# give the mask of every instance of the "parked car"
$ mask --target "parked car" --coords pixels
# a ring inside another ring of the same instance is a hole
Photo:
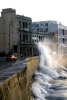
[[[6,57],[6,61],[16,61],[17,59],[18,58],[14,55],[7,55]]]

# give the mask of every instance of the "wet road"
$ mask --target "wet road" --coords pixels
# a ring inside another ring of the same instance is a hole
[[[0,82],[1,82],[13,75],[18,73],[20,71],[24,69],[25,67],[26,69],[26,64],[25,60],[20,60],[22,61],[18,60],[16,61],[4,62],[0,62]]]
[[[1,71],[7,68],[12,66],[16,61],[0,61],[0,71]]]

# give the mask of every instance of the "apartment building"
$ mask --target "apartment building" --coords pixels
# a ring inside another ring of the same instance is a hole
[[[25,41],[29,44],[28,45],[30,44],[30,40],[29,37],[30,37],[32,32],[31,31],[32,26],[32,22],[31,18],[21,15],[17,15],[16,12],[16,10],[11,8],[7,8],[9,9],[2,9],[0,20],[0,52],[4,52],[7,53],[11,52],[16,53],[18,52],[20,56],[22,52],[23,55],[25,50],[24,49],[25,44],[24,46],[25,42],[24,44],[24,39],[26,39]],[[27,36],[28,36],[28,40],[27,41]]]
[[[19,57],[22,56],[22,57],[26,57],[38,55],[37,45],[34,43],[40,41],[44,39],[44,34],[35,32],[32,32],[32,19],[28,17],[21,15],[16,14],[16,10],[11,8],[6,8],[8,9],[2,9],[0,20],[0,52],[2,52],[6,54],[11,53],[15,53],[19,55]],[[39,38],[38,40],[36,39]]]
[[[56,47],[59,47],[57,48],[59,53],[67,53],[67,26],[62,25],[60,22],[54,21],[40,21],[38,22],[33,22],[32,25],[32,31],[38,32],[36,31],[40,32],[44,32],[45,34],[45,38],[48,40],[50,40],[50,44],[51,43],[55,46],[56,43]]]
[[[54,21],[47,21],[33,22],[32,24],[32,19],[28,17],[21,15],[16,14],[16,10],[11,8],[6,8],[8,9],[2,9],[0,20],[0,52],[5,52],[6,54],[11,52],[16,53],[20,56],[22,55],[22,57],[26,57],[38,55],[38,52],[36,42],[37,44],[40,40],[41,41],[45,40],[46,42],[49,41],[51,49],[52,47],[55,51],[57,46],[59,52],[61,51],[62,53],[65,52],[67,53],[67,27],[62,25],[61,23]],[[51,44],[50,42],[51,40]]]

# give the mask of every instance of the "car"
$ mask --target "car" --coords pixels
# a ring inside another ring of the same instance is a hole
[[[18,58],[14,55],[7,55],[6,57],[6,61],[16,61],[17,59]]]

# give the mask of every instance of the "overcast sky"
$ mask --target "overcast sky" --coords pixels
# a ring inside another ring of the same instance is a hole
[[[53,20],[58,21],[65,25],[67,25],[67,0],[0,0],[0,12],[1,12],[3,8],[12,8],[16,9],[16,13],[18,14],[27,16],[32,18],[32,21],[38,21]]]

